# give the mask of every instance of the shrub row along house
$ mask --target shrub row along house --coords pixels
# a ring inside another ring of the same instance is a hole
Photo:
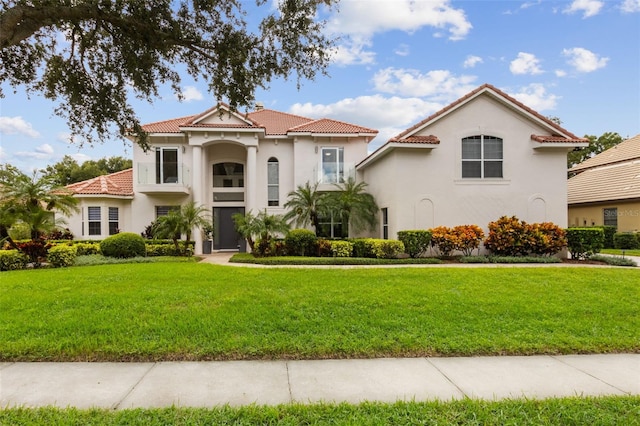
[[[173,208],[192,200],[210,210],[215,224],[214,249],[242,249],[244,244],[235,232],[232,214],[265,210],[271,214],[283,214],[288,193],[305,184],[318,185],[319,191],[331,191],[350,177],[365,183],[381,209],[376,229],[363,236],[396,239],[399,231],[466,224],[486,224],[504,215],[517,216],[529,222],[552,222],[562,227],[567,227],[566,153],[571,149],[587,146],[587,140],[578,137],[487,83],[408,129],[368,155],[368,144],[379,132],[361,126],[324,118],[316,120],[262,108],[247,114],[232,112],[223,103],[198,115],[147,124],[144,128],[150,135],[151,150],[145,152],[134,143],[133,169],[68,186],[80,201],[80,212],[68,218],[69,227],[78,239],[101,239],[120,230],[140,233],[153,221]],[[340,227],[339,218],[325,217],[320,220],[321,236],[333,237]],[[195,232],[196,254],[202,250],[202,234]]]
[[[616,227],[619,232],[640,232],[640,135],[637,135],[573,167],[568,172],[574,175],[568,180],[569,226],[599,226],[604,225]]]

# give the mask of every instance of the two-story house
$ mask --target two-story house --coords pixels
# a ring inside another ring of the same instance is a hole
[[[247,114],[232,112],[223,104],[197,115],[147,124],[143,127],[150,135],[151,150],[145,152],[134,142],[133,169],[71,185],[81,202],[81,213],[69,219],[70,229],[77,238],[101,239],[117,230],[142,232],[153,220],[191,199],[211,210],[215,225],[214,249],[236,249],[243,244],[238,238],[231,218],[232,214],[265,209],[272,214],[282,214],[288,193],[307,182],[319,184],[318,190],[336,190],[334,185],[351,176],[368,184],[367,190],[374,195],[381,210],[379,227],[371,236],[395,239],[399,230],[432,228],[441,225],[476,224],[483,227],[503,215],[513,215],[530,222],[550,221],[563,227],[567,225],[566,155],[569,150],[587,145],[587,141],[574,135],[491,85],[484,85],[393,138],[369,155],[367,145],[377,134],[376,130],[329,119],[312,119],[262,108]],[[201,248],[201,233],[195,233],[197,253]]]

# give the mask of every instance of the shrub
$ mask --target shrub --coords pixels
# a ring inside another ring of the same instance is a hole
[[[318,257],[333,257],[332,246],[332,241],[322,238],[317,238],[315,245],[315,251]]]
[[[501,256],[524,256],[528,254],[530,246],[527,242],[527,227],[525,222],[520,220],[515,216],[509,217],[503,216],[494,222],[490,222],[488,226],[489,230],[489,234],[483,245],[494,254]]]
[[[445,226],[441,226],[431,229],[432,236],[431,240],[431,244],[438,252],[442,256],[448,256],[455,250],[456,246],[455,237],[453,233],[452,229]]]
[[[366,244],[366,239],[362,238],[357,238],[359,239],[354,239],[350,241],[353,245],[353,257],[362,258],[373,257],[372,253],[368,252],[368,247]]]
[[[183,250],[181,249],[176,250],[175,246],[172,244],[146,244],[146,255],[150,257],[165,256],[179,256],[183,255]]]
[[[316,243],[317,238],[314,232],[307,229],[294,229],[287,233],[284,241],[287,253],[290,255],[301,256],[307,256],[316,255],[317,252]]]
[[[24,269],[27,265],[29,261],[28,257],[24,254],[17,250],[0,250],[0,271],[4,271]]]
[[[603,225],[605,226],[599,226],[599,228],[603,229],[604,233],[604,237],[603,248],[614,248],[614,236],[617,231],[617,227],[608,225]]]
[[[453,228],[454,244],[455,249],[461,251],[465,256],[469,256],[472,254],[473,250],[478,248],[484,237],[484,232],[478,225],[461,225]]]
[[[32,240],[21,242],[15,242],[18,249],[28,257],[30,262],[36,267],[40,266],[41,262],[46,259],[48,250],[53,246],[51,244],[39,239],[40,240]]]
[[[614,248],[618,249],[627,250],[636,249],[640,248],[640,242],[634,233],[616,233],[613,238],[614,244]]]
[[[69,241],[74,239],[74,237],[70,230],[67,228],[63,230],[56,230],[49,233],[44,236],[44,239],[49,240],[69,240]]]
[[[597,253],[602,249],[604,240],[604,231],[600,228],[591,227],[589,228],[581,227],[583,228],[569,228],[566,232],[568,249],[573,259],[586,259]]]
[[[412,258],[419,257],[424,254],[429,247],[431,240],[431,231],[427,230],[406,230],[398,232],[398,238],[404,245],[406,253]]]
[[[90,255],[101,254],[100,247],[100,243],[96,242],[94,243],[78,243],[74,244],[77,250],[77,256],[86,255]]]
[[[613,266],[625,266],[636,267],[637,263],[633,260],[628,258],[624,258],[619,256],[610,256],[598,255],[594,255],[589,259],[592,260],[599,261],[607,264]]]
[[[77,250],[76,246],[62,245],[56,245],[58,246],[51,247],[48,252],[47,259],[51,266],[56,267],[67,267],[73,265],[77,256]]]
[[[133,233],[125,232],[123,233],[115,234],[103,240],[100,244],[101,251],[104,256],[120,258],[129,258],[139,256],[145,256],[146,252],[144,239],[139,235]]]
[[[348,241],[329,241],[330,245],[330,250],[333,257],[351,257],[353,253],[354,244]]]
[[[353,257],[376,258],[383,258],[388,259],[397,257],[403,253],[404,253],[404,245],[399,240],[389,240],[369,238],[364,238],[360,239],[355,239],[351,241],[353,245]]]
[[[528,236],[527,240],[530,254],[539,255],[554,255],[567,245],[566,234],[563,229],[551,222],[545,222],[543,223],[535,223],[527,226],[527,230]]]
[[[562,263],[561,259],[554,257],[517,256],[465,256],[460,258],[460,263],[481,263],[504,264],[534,263],[548,264],[551,263]]]

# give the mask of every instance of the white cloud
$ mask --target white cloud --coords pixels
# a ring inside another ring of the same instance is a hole
[[[575,68],[577,72],[588,73],[605,67],[609,59],[605,57],[600,57],[596,54],[584,48],[576,47],[577,48],[565,49],[563,50],[562,54],[568,58],[567,62]]]
[[[182,90],[182,98],[185,102],[198,101],[203,99],[203,95],[196,87],[192,86],[185,86]]]
[[[545,87],[541,84],[537,83],[533,83],[522,88],[515,92],[511,91],[507,91],[508,94],[527,106],[538,112],[545,110],[554,110],[560,97],[547,92]]]
[[[463,64],[464,69],[465,68],[472,68],[476,66],[478,64],[483,63],[483,59],[481,57],[473,55],[468,55]]]
[[[93,158],[85,154],[80,153],[76,153],[74,154],[69,155],[79,163],[77,164],[81,164],[84,163],[84,162],[92,159]]]
[[[623,12],[626,13],[631,13],[640,12],[640,0],[625,0],[620,7]]]
[[[540,66],[540,62],[538,58],[533,54],[524,52],[519,52],[517,58],[511,61],[509,69],[514,74],[528,74],[532,75],[539,74],[543,72]]]
[[[7,161],[9,156],[4,149],[0,145],[0,162],[4,162],[3,163]]]
[[[385,0],[377,1],[373,6],[370,1],[354,0],[342,0],[339,9],[329,20],[327,29],[331,34],[343,36],[343,44],[339,46],[334,56],[334,62],[344,65],[353,64],[366,64],[373,63],[375,56],[375,52],[366,49],[372,46],[373,35],[395,30],[411,33],[427,26],[437,29],[436,36],[440,36],[443,30],[447,32],[449,40],[460,40],[465,38],[472,27],[465,14],[464,10],[453,8],[448,0],[419,1],[409,0]]]
[[[555,75],[558,77],[565,77],[567,74],[567,72],[563,70],[557,69],[559,70],[555,70]]]
[[[410,52],[410,49],[408,45],[406,44],[400,44],[394,51],[395,54],[399,56],[408,56]]]
[[[583,18],[588,18],[597,15],[603,7],[604,3],[598,0],[574,0],[571,5],[564,9],[564,13],[572,14],[578,12],[583,12]]]
[[[390,67],[385,69],[379,70],[374,76],[372,80],[376,91],[404,96],[430,97],[437,101],[451,101],[475,88],[474,82],[477,77],[468,75],[456,76],[446,70],[433,70],[423,74],[417,70],[409,69],[398,69]]]
[[[14,154],[16,157],[29,159],[42,160],[51,159],[54,155],[54,150],[52,146],[48,144],[44,144],[35,148],[34,151],[19,151]]]
[[[28,136],[32,138],[38,138],[40,135],[32,126],[29,122],[25,121],[22,117],[18,116],[14,117],[0,116],[0,133],[5,134],[22,134]]]

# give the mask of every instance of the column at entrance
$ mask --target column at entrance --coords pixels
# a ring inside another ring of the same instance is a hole
[[[200,207],[203,203],[204,197],[203,192],[203,188],[205,180],[205,176],[203,176],[203,161],[202,146],[193,146],[192,160],[192,184],[193,200],[196,207]],[[195,244],[194,251],[195,254],[202,254],[203,250],[203,241],[201,229],[192,229],[192,235]]]
[[[249,146],[247,149],[247,159],[246,176],[247,180],[246,185],[246,201],[245,199],[246,212],[251,212],[256,215],[257,211],[251,211],[256,209],[256,199],[257,177],[256,167],[257,165],[257,146]]]

